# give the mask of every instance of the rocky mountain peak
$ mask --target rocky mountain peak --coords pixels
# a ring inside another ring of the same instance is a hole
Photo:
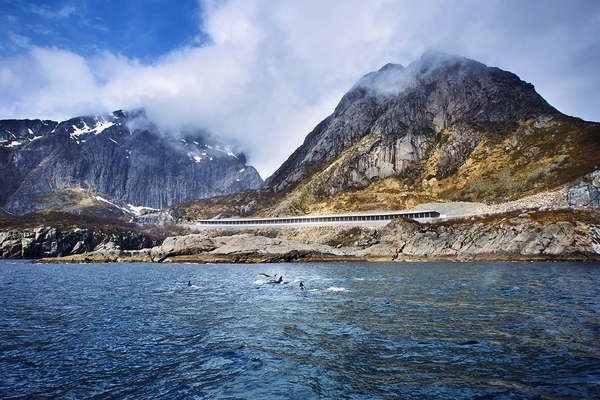
[[[491,152],[511,137],[518,137],[512,156],[517,157],[517,147],[522,154],[525,139],[532,148],[548,140],[543,133],[564,125],[566,117],[551,106],[536,92],[533,85],[523,81],[515,74],[465,58],[437,52],[428,52],[419,59],[405,67],[389,63],[379,70],[363,76],[343,97],[333,113],[319,124],[306,138],[304,142],[265,183],[272,191],[286,193],[297,189],[305,194],[294,196],[322,198],[352,189],[363,189],[375,181],[391,177],[404,181],[407,187],[437,195],[439,191],[422,187],[422,181],[440,180],[454,176],[480,152]],[[581,175],[592,171],[587,168]],[[281,212],[286,213],[286,205]]]

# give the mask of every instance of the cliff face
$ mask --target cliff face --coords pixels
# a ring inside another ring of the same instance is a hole
[[[261,186],[263,182],[256,170],[247,164],[244,155],[218,143],[204,132],[179,132],[175,135],[161,131],[146,120],[141,112],[130,114],[120,111],[108,115],[76,118],[62,122],[31,120],[0,120],[0,163],[5,171],[0,177],[0,205],[9,212],[17,215],[43,209],[53,202],[52,195],[64,189],[77,188],[97,193],[122,203],[153,208],[161,208],[194,198],[203,198]]]
[[[293,210],[310,211],[310,204],[347,191],[365,189],[375,181],[391,177],[398,180],[407,191],[442,199],[477,201],[505,201],[572,182],[595,170],[597,155],[600,150],[600,124],[590,123],[562,115],[536,93],[533,86],[509,72],[489,67],[475,61],[439,53],[429,53],[407,67],[390,64],[363,77],[342,99],[332,115],[319,124],[307,137],[305,141],[265,183],[272,191],[290,194],[273,213],[284,214]]]
[[[126,250],[139,250],[157,245],[155,241],[142,234],[133,232],[109,233],[87,229],[78,229],[66,230],[48,227],[38,227],[20,230],[0,231],[0,258],[11,259],[36,259],[44,257],[59,257],[96,251],[115,252]]]

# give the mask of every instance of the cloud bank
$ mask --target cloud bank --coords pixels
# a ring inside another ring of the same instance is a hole
[[[81,115],[145,107],[148,115],[162,125],[204,128],[226,140],[236,141],[246,152],[249,161],[266,178],[297,148],[315,125],[332,112],[344,93],[363,75],[391,62],[407,65],[431,49],[460,55],[511,71],[535,85],[539,93],[562,112],[589,120],[600,121],[600,1],[573,0],[569,2],[548,0],[450,0],[446,1],[378,0],[303,1],[285,0],[202,1],[198,34],[210,39],[199,45],[187,44],[147,63],[105,50],[86,56],[61,48],[30,45],[20,37],[27,51],[0,59],[0,118],[37,118],[61,120]]]

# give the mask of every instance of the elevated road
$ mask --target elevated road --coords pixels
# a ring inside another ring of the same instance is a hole
[[[400,211],[376,213],[346,214],[275,218],[228,218],[204,220],[195,221],[195,227],[215,228],[272,226],[275,227],[296,226],[350,225],[384,225],[395,219],[404,218],[418,220],[430,220],[442,217],[438,211],[427,210],[429,211]]]

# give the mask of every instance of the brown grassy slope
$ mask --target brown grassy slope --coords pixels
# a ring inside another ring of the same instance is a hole
[[[197,199],[175,205],[168,208],[185,221],[191,221],[201,219],[211,219],[221,214],[238,217],[239,216],[266,216],[264,210],[276,203],[280,199],[281,195],[276,195],[267,190],[245,190],[233,194],[203,199]],[[256,202],[256,208],[249,212],[243,213],[240,208],[252,202]]]
[[[489,203],[498,203],[513,200],[544,191],[554,190],[560,186],[574,181],[597,169],[599,165],[600,139],[600,124],[586,122],[573,118],[565,117],[556,120],[551,126],[536,127],[533,121],[522,122],[513,134],[506,136],[485,134],[482,141],[475,149],[467,161],[451,176],[431,182],[428,192],[441,199],[453,201],[477,201]]]

